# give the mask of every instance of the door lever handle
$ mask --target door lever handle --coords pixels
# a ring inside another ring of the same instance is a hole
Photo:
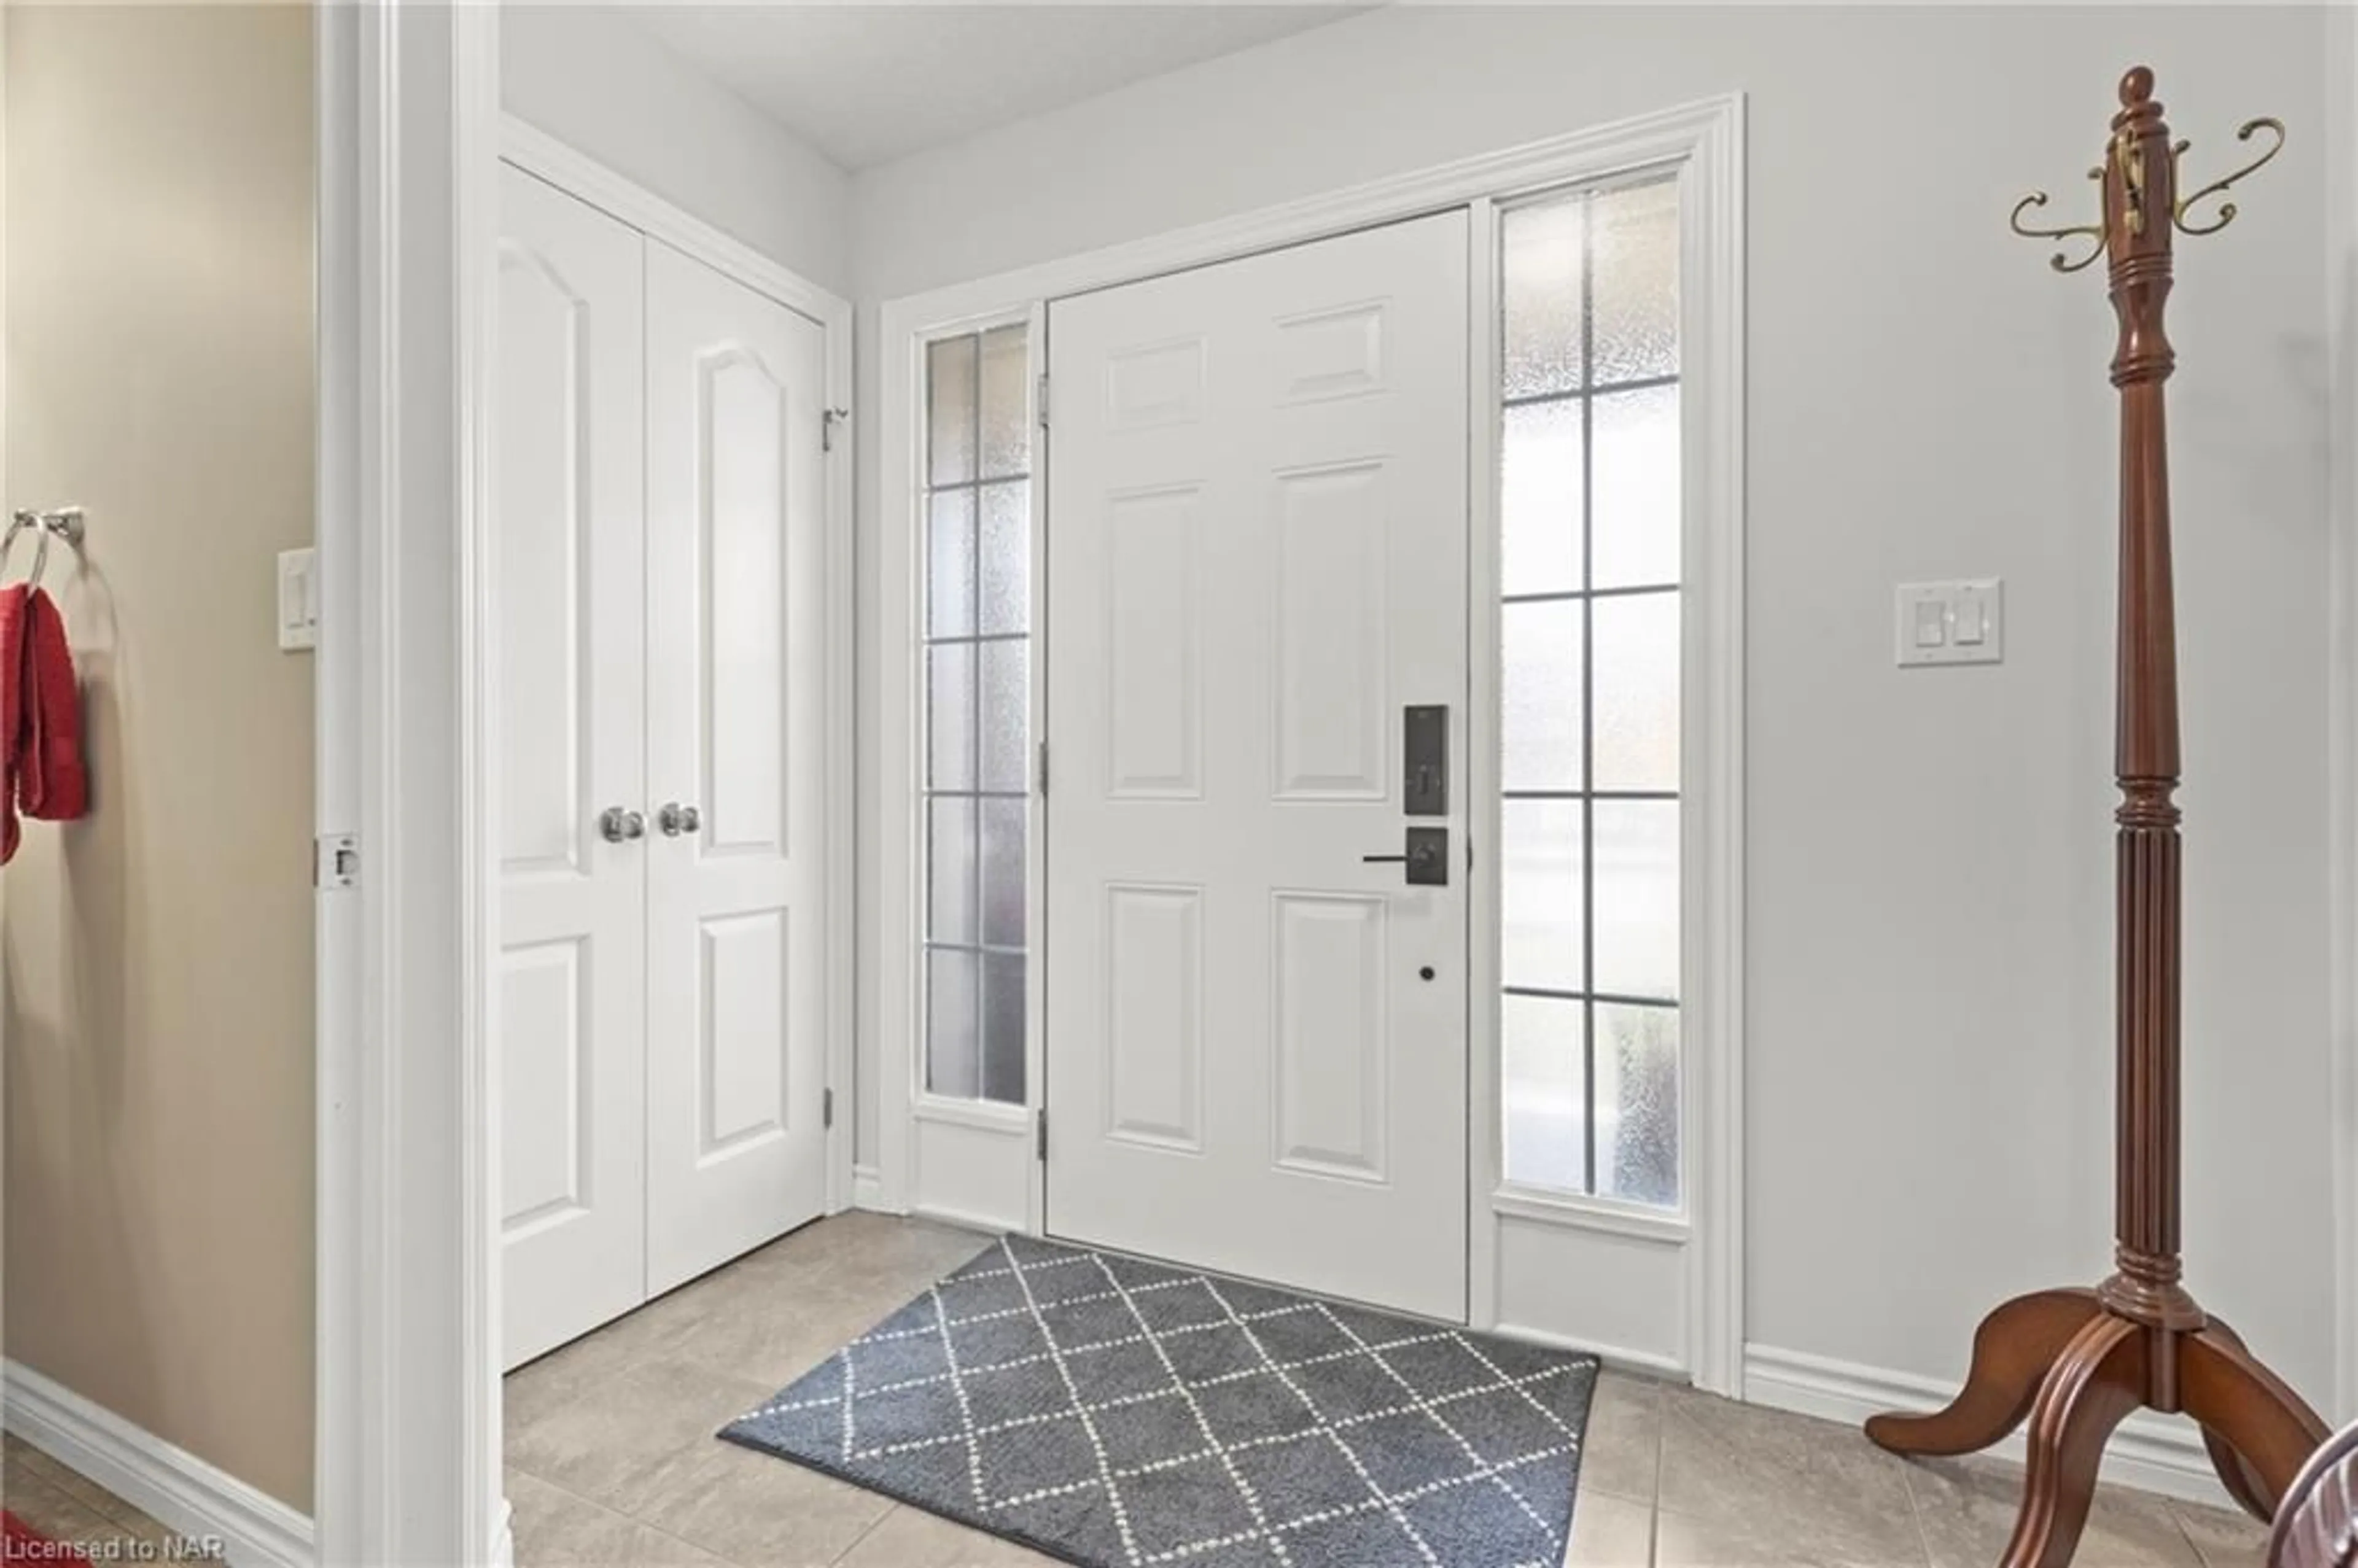
[[[1447,885],[1448,831],[1445,827],[1411,827],[1405,829],[1404,853],[1362,856],[1362,863],[1399,863],[1406,866],[1405,881],[1411,885]]]

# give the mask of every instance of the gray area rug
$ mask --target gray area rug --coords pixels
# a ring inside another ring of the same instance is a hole
[[[1184,1562],[1203,1568],[1555,1568],[1563,1560],[1596,1365],[1594,1358],[1083,1249],[1007,1236],[723,1433],[721,1437],[827,1473],[1088,1568]]]

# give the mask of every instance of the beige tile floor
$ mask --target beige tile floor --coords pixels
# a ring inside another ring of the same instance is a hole
[[[177,1549],[179,1561],[190,1561],[191,1545],[178,1533],[11,1433],[0,1436],[0,1506],[51,1541],[87,1548],[93,1560],[129,1562],[174,1560],[168,1553]]]
[[[942,1226],[853,1213],[813,1225],[511,1375],[507,1382],[507,1473],[520,1568],[573,1568],[585,1564],[979,1568],[1048,1563],[1049,1559],[784,1462],[715,1441],[713,1431],[773,1393],[974,1251],[981,1238]],[[2011,1529],[2015,1472],[1990,1461],[1911,1465],[1878,1451],[1850,1428],[1746,1406],[1610,1371],[1601,1379],[1588,1435],[1568,1561],[1580,1568],[1986,1568],[2000,1555]],[[2241,1518],[2107,1487],[2076,1560],[2080,1568],[2245,1568],[2258,1562],[2261,1534]]]

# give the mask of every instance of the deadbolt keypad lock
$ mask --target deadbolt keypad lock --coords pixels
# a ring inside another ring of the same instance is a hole
[[[1445,816],[1448,813],[1448,708],[1444,705],[1412,705],[1403,708],[1403,749],[1402,812],[1409,816]]]
[[[1410,827],[1405,829],[1405,847],[1402,854],[1363,856],[1364,863],[1402,863],[1405,868],[1405,882],[1411,885],[1444,886],[1448,884],[1448,830],[1444,827]]]

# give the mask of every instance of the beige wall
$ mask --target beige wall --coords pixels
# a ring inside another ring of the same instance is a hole
[[[313,1263],[312,663],[275,647],[273,556],[313,535],[311,17],[300,6],[9,6],[5,9],[6,472],[9,504],[89,507],[87,565],[51,556],[81,671],[95,808],[84,823],[27,825],[26,848],[0,877],[0,959],[5,959],[6,1355],[307,1512],[311,1490]]]

